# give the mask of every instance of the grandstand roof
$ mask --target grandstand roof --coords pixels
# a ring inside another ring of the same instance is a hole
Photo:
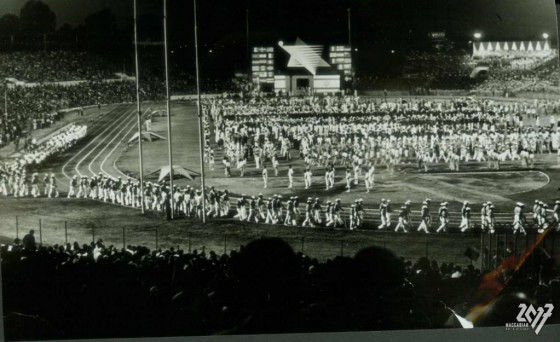
[[[473,57],[481,56],[507,54],[529,52],[549,52],[551,49],[548,41],[485,41],[481,42],[475,42],[473,45]]]

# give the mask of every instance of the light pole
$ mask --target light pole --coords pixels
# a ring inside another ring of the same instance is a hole
[[[479,32],[475,32],[473,35],[475,41],[472,43],[473,47],[473,58],[475,54],[476,53],[474,53],[476,49],[476,44],[479,43],[480,43],[480,38],[481,40],[482,34]],[[480,46],[478,46],[478,49],[480,49]]]
[[[543,48],[544,51],[546,49],[544,48],[548,45],[550,49],[549,41],[548,43],[549,34],[546,32],[545,31],[542,35],[542,37],[545,41]]]

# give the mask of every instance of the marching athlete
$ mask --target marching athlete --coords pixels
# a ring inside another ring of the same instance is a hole
[[[469,202],[465,201],[461,210],[462,218],[462,219],[461,223],[459,227],[461,229],[461,233],[467,231],[470,227],[470,213]]]
[[[404,233],[408,233],[408,231],[406,227],[408,226],[407,218],[408,214],[408,210],[406,206],[401,206],[401,210],[399,214],[398,221],[398,223],[395,229],[395,232],[398,232],[400,228],[401,229],[402,229]]]
[[[70,197],[75,196],[78,198],[80,197],[76,195],[76,188],[78,188],[78,180],[76,175],[75,175],[70,179],[69,184],[69,189],[68,193],[67,198],[72,198]],[[81,189],[80,187],[80,191],[81,193]]]
[[[263,164],[262,179],[263,177],[264,188],[267,188],[268,176],[268,171],[266,166],[264,165]]]
[[[514,210],[514,218],[512,226],[513,232],[513,234],[519,233],[524,234],[526,234],[525,226],[526,222],[526,220],[525,216],[523,212],[524,204],[518,201]]]
[[[346,186],[347,192],[350,192],[352,180],[352,174],[350,169],[348,168],[346,168],[346,176],[345,174]]]
[[[445,232],[447,231],[448,219],[448,215],[447,202],[443,202],[440,206],[439,212],[438,214],[440,222],[440,225],[436,231],[437,234],[441,231]]]
[[[288,179],[289,183],[288,188],[292,188],[293,186],[293,181],[294,171],[291,164],[290,166],[289,164],[288,173]]]
[[[49,185],[48,198],[50,198],[54,195],[55,198],[58,198],[59,196],[58,188],[56,179],[54,174],[53,172],[50,176]]]

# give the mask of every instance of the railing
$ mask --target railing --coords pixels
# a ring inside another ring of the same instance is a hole
[[[220,225],[209,227],[191,219],[176,221],[166,221],[160,224],[124,224],[100,220],[69,220],[63,217],[43,216],[15,216],[5,220],[1,225],[5,232],[7,227],[14,227],[7,233],[8,237],[21,239],[33,228],[38,245],[86,244],[103,240],[104,245],[125,249],[130,245],[141,245],[153,249],[179,248],[189,252],[198,251],[213,251],[218,254],[228,253],[260,237],[272,237],[284,239],[295,251],[320,260],[332,259],[338,256],[352,256],[363,248],[374,246],[386,248],[393,251],[397,256],[414,261],[421,257],[458,265],[472,265],[483,270],[492,269],[503,259],[513,256],[518,256],[536,241],[538,233],[532,230],[526,235],[514,234],[510,231],[504,231],[494,234],[484,233],[477,231],[467,233],[419,234],[407,234],[371,229],[355,231],[350,234],[343,229],[323,228],[288,227],[276,225],[258,225],[249,230],[243,230],[251,223],[240,224],[230,219],[222,220]],[[556,256],[560,250],[558,233],[554,231],[548,233],[539,245],[548,255]]]

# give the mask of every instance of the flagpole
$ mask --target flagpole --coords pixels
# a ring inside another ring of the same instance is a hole
[[[250,49],[249,30],[249,9],[246,9],[246,56],[248,65],[247,70],[247,78],[250,79],[251,69],[251,62]]]
[[[170,183],[169,200],[171,209],[170,211],[172,220],[174,215],[173,206],[173,169],[172,146],[171,119],[170,108],[169,80],[168,61],[168,53],[167,30],[167,0],[163,0],[164,7],[163,11],[164,21],[164,44],[165,66],[165,71],[166,99],[166,106],[168,138],[168,142],[169,164],[170,169],[169,173],[170,177]]]
[[[139,74],[138,46],[137,23],[137,0],[133,0],[134,10],[134,35],[135,57],[136,88],[137,114],[138,136],[139,167],[140,196],[141,198],[141,211],[143,215],[145,213],[144,190],[143,165],[143,158],[142,135],[142,119],[140,99]]]
[[[205,136],[203,130],[203,117],[201,100],[200,85],[199,65],[198,42],[197,12],[196,0],[193,0],[194,6],[194,30],[195,38],[194,36],[195,50],[196,72],[197,102],[198,119],[199,127],[199,138],[200,142],[199,147],[201,171],[201,180],[202,202],[202,217],[203,223],[206,223],[206,194],[205,187],[204,164],[204,154]]]
[[[348,15],[348,43],[350,47],[352,46],[351,39],[351,8],[349,8],[347,9]]]
[[[8,115],[7,102],[8,104],[7,97],[7,85],[6,83],[6,88],[4,93],[5,107],[5,114],[6,126],[8,123]]]

